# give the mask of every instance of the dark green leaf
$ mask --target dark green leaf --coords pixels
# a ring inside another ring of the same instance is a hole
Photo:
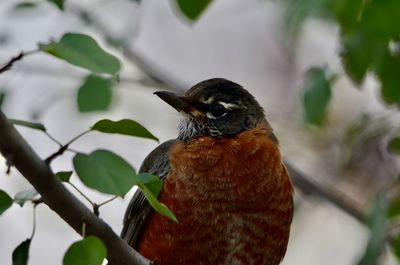
[[[32,9],[38,6],[38,3],[36,2],[31,2],[28,1],[24,2],[20,2],[15,5],[13,9],[15,11],[20,11],[25,10]]]
[[[13,119],[9,119],[10,122],[15,125],[18,125],[31,128],[34,129],[40,130],[45,132],[46,130],[45,126],[43,124],[30,122],[26,121]]]
[[[400,197],[396,197],[398,198],[395,198],[391,201],[390,202],[387,209],[387,216],[389,219],[392,218],[396,217],[400,215]]]
[[[390,151],[396,154],[400,155],[400,136],[398,136],[390,140],[388,147],[389,147]]]
[[[13,201],[11,197],[5,192],[2,190],[0,190],[0,215],[4,213],[13,203]]]
[[[89,236],[85,238],[72,244],[67,251],[64,256],[63,261],[63,265],[101,265],[103,261],[107,255],[106,248],[103,242],[98,238],[94,236]]]
[[[39,193],[33,188],[28,190],[19,192],[14,196],[14,201],[22,207],[25,203],[26,201],[30,201]]]
[[[142,184],[147,187],[150,192],[157,198],[162,188],[163,184],[163,182],[157,176],[149,174],[150,173],[141,173],[137,175],[137,176],[141,184]]]
[[[71,176],[73,172],[71,171],[63,171],[56,173],[56,175],[59,179],[60,181],[65,182],[69,182]]]
[[[63,10],[64,8],[64,4],[65,0],[47,0],[47,1],[52,3],[57,6],[60,10]]]
[[[337,21],[341,27],[341,33],[344,34],[353,31],[359,22],[360,18],[362,15],[364,0],[354,0],[350,1],[346,0],[329,0],[329,8],[334,15]]]
[[[400,34],[400,29],[398,26],[400,23],[400,6],[398,0],[385,0],[383,1],[375,0],[373,1],[366,1],[363,10],[364,10],[361,24],[364,29],[373,37],[384,41],[388,41],[394,38],[398,38]]]
[[[310,16],[315,16],[327,18],[329,19],[332,15],[327,8],[330,0],[286,0],[287,7],[284,18],[285,18],[285,22],[286,32],[295,37],[297,37],[297,34],[303,25],[306,19]]]
[[[397,69],[400,69],[400,57],[391,55],[387,51],[386,56],[382,57],[381,63],[378,65],[376,65],[376,71],[378,75],[382,85],[381,89],[381,93],[384,100],[388,103],[393,103],[400,104],[400,90],[399,86],[400,82],[400,76]]]
[[[140,185],[139,183],[139,188],[141,189],[143,193],[146,197],[153,209],[155,210],[162,215],[176,222],[178,222],[178,221],[176,217],[168,207],[164,204],[158,201],[157,199],[151,191],[145,185],[141,183]]]
[[[124,159],[109,151],[105,150],[97,150],[88,155],[84,154],[77,154],[73,159],[74,168],[82,182],[89,187],[108,194],[118,195],[122,197],[130,190],[133,185],[137,184],[138,180],[135,172],[132,166],[129,165]]]
[[[330,100],[331,96],[331,89],[330,82],[327,78],[325,69],[317,67],[314,67],[309,70],[307,74],[305,83],[304,88],[304,117],[305,121],[311,124],[320,125],[323,123],[327,106]]]
[[[370,238],[364,254],[358,264],[359,265],[376,265],[382,249],[385,243],[386,233],[386,219],[387,203],[384,196],[378,196],[375,202],[370,215],[369,219],[367,223],[369,227],[370,231]]]
[[[29,251],[30,247],[31,239],[27,239],[24,241],[19,245],[17,247],[13,252],[12,255],[12,265],[27,265],[28,263],[29,255]]]
[[[391,243],[392,248],[394,253],[399,260],[400,258],[400,237],[398,237],[394,239]]]
[[[6,96],[6,92],[5,91],[1,91],[0,94],[0,109],[1,109],[4,103]]]
[[[40,50],[66,61],[74,65],[85,68],[95,73],[106,73],[114,75],[120,71],[121,66],[119,61],[117,58],[103,50],[94,39],[86,35],[75,33],[68,33],[63,36],[59,42],[52,42],[48,44],[43,44],[39,45]]]
[[[113,83],[111,80],[100,77],[94,75],[90,75],[81,86],[78,90],[77,101],[78,107],[80,112],[103,111],[108,109],[111,103],[112,97],[112,87]]]
[[[91,129],[105,133],[113,133],[126,135],[133,136],[148,138],[158,141],[158,139],[145,128],[141,125],[135,121],[126,119],[121,120],[117,121],[113,121],[106,119],[104,119],[97,122],[93,125]]]
[[[182,13],[184,15],[189,19],[192,20],[197,20],[200,16],[202,14],[212,1],[213,0],[176,0],[177,5],[179,9]]]

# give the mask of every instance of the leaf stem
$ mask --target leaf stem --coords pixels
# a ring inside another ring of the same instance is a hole
[[[70,182],[66,182],[70,185],[84,198],[93,206],[91,207],[95,207],[95,203],[90,200],[90,198],[89,198],[77,187],[72,183]]]
[[[82,237],[84,238],[86,235],[86,222],[83,222],[82,225]]]
[[[48,138],[61,147],[64,145],[59,141],[46,131],[44,131],[45,135],[49,137]]]
[[[120,196],[115,196],[101,203],[97,204],[98,208],[99,207],[105,206],[104,205],[109,203],[113,201],[114,200]]]
[[[88,133],[92,131],[93,130],[89,129],[79,134],[73,138],[64,145],[69,145],[71,144],[78,139]]]
[[[36,208],[37,204],[34,204],[33,207],[33,226],[32,233],[30,237],[30,240],[32,240],[35,234],[36,230]]]

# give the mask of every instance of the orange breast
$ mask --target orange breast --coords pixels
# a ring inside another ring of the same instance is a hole
[[[169,207],[177,216],[179,223],[175,223],[156,213],[152,215],[145,229],[138,248],[139,252],[159,265],[248,265],[252,264],[263,265],[278,265],[286,251],[292,215],[292,184],[283,165],[277,145],[267,137],[266,129],[258,128],[230,138],[200,137],[186,143],[180,142],[173,146],[170,159],[172,169],[166,180],[159,199]]]

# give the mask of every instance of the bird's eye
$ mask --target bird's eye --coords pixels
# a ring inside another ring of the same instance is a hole
[[[212,104],[209,109],[210,113],[216,118],[223,116],[225,113],[226,115],[226,109],[223,105],[219,103],[214,103],[216,104]]]

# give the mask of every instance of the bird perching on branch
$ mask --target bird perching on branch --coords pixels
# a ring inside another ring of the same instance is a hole
[[[140,170],[159,176],[165,182],[158,199],[168,206],[177,217],[177,223],[153,211],[142,193],[137,191],[128,207],[121,236],[144,256],[160,265],[278,265],[284,257],[288,242],[293,210],[293,191],[292,184],[282,160],[277,139],[265,117],[263,109],[249,92],[237,84],[224,79],[217,78],[201,82],[192,87],[182,96],[169,92],[155,92],[156,95],[183,114],[177,139],[167,141],[159,146],[147,156]]]

